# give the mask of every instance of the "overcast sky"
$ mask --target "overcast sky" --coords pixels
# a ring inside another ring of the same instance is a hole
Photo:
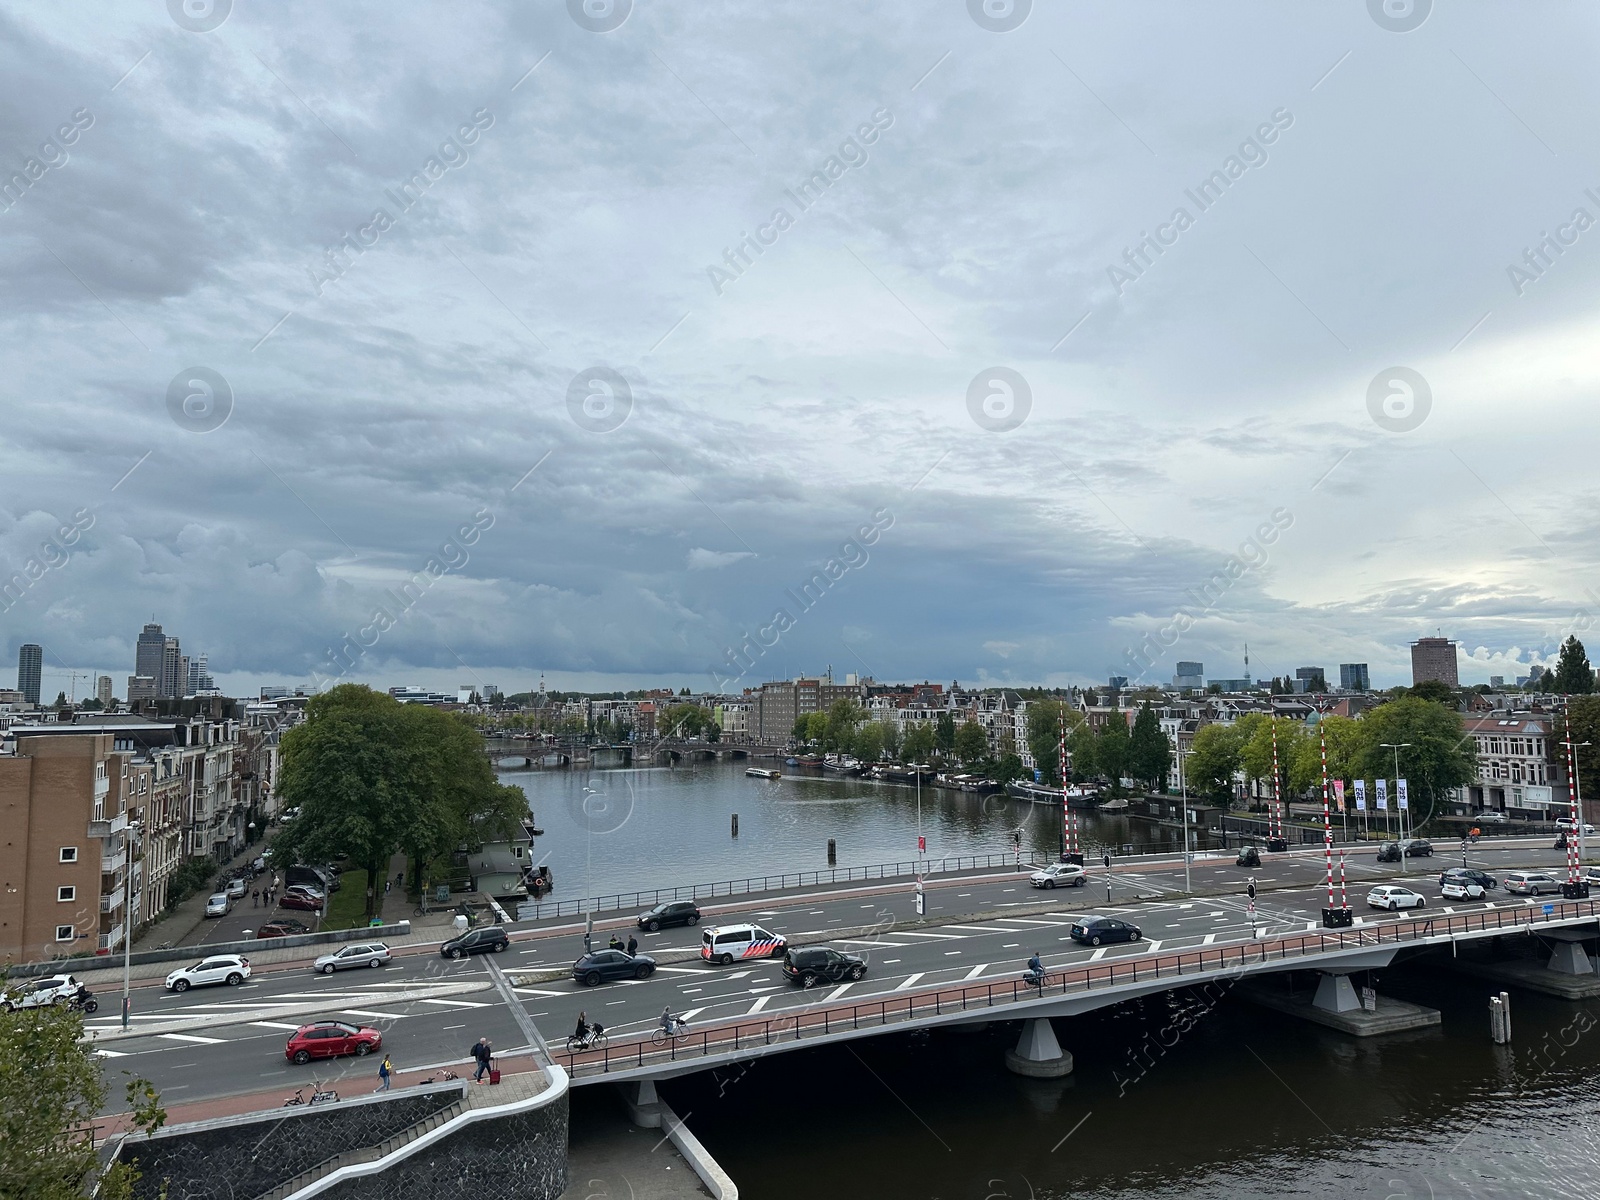
[[[273,4],[13,4],[0,14],[0,313],[6,350],[0,448],[4,652],[41,641],[51,695],[77,670],[110,673],[123,696],[141,623],[157,619],[231,689],[332,680],[502,687],[744,686],[809,671],[997,684],[1169,680],[1178,659],[1203,661],[1208,677],[1258,676],[1364,660],[1378,686],[1410,682],[1407,642],[1440,631],[1462,643],[1464,682],[1521,674],[1600,615],[1596,488],[1596,285],[1600,275],[1600,15],[1589,2],[1500,7],[1441,0],[1262,3],[870,3]]]

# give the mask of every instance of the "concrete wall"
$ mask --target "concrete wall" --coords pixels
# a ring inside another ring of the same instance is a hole
[[[168,1200],[242,1200],[262,1194],[336,1154],[353,1149],[371,1147],[462,1098],[461,1083],[422,1092],[350,1099],[323,1106],[308,1106],[271,1113],[218,1119],[163,1131],[150,1140],[135,1136],[124,1143],[117,1158],[123,1162],[137,1159],[142,1178],[135,1192],[135,1200],[158,1200],[164,1180],[170,1180]],[[565,1124],[560,1149],[565,1156]]]

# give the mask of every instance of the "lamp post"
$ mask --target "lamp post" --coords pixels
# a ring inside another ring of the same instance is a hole
[[[126,1030],[130,1025],[131,1001],[130,986],[132,909],[133,905],[131,872],[132,832],[141,828],[137,823],[131,823],[125,831],[124,914],[124,942],[121,1019],[122,1028]]]
[[[1189,825],[1189,812],[1187,804],[1186,781],[1184,769],[1184,760],[1185,754],[1180,737],[1176,745],[1176,753],[1180,783],[1180,798],[1183,820],[1183,850],[1186,893],[1192,894],[1190,842]]]
[[[1398,843],[1400,852],[1399,856],[1400,874],[1405,873],[1406,841],[1405,813],[1399,811],[1397,806],[1399,830]],[[1380,747],[1392,749],[1394,756],[1396,787],[1396,803],[1398,807],[1399,777],[1398,755],[1400,749],[1412,747],[1412,743],[1401,743],[1397,744],[1381,743]]]

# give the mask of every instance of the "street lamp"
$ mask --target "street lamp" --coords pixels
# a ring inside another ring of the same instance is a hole
[[[1398,843],[1400,851],[1399,859],[1400,865],[1400,875],[1405,873],[1406,841],[1405,812],[1399,812],[1399,836]],[[1398,757],[1400,749],[1412,747],[1412,743],[1401,743],[1397,744],[1381,743],[1381,748],[1389,748],[1393,750],[1394,756],[1396,787],[1396,803],[1398,812],[1399,795],[1399,774]]]
[[[1187,804],[1186,781],[1184,770],[1184,759],[1185,755],[1180,736],[1175,746],[1180,780],[1180,797],[1183,821],[1183,849],[1185,880],[1185,891],[1192,894],[1189,822],[1189,813]]]

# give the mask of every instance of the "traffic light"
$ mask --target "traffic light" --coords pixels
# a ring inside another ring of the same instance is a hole
[[[1252,902],[1256,897],[1256,887],[1253,879],[1247,884],[1247,895]]]
[[[1103,854],[1103,863],[1106,869],[1110,869],[1111,863],[1109,852]]]

